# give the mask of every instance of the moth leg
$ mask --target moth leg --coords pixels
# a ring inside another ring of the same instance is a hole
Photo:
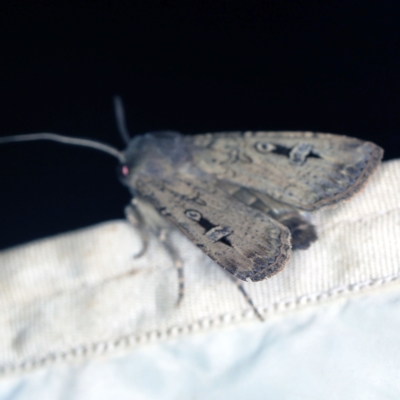
[[[179,306],[184,296],[184,274],[183,263],[173,245],[169,242],[168,237],[168,231],[165,229],[161,229],[159,233],[159,238],[170,254],[173,260],[174,265],[176,269],[178,277],[178,296],[176,306]]]
[[[255,314],[260,320],[262,322],[266,321],[265,320],[264,318],[258,310],[252,300],[250,296],[245,289],[241,280],[238,279],[228,273],[227,275],[230,277],[235,284],[238,289],[242,294],[247,302],[253,310]]]
[[[184,288],[185,290],[184,281],[184,275],[183,264],[181,260],[176,260],[175,265],[177,270],[178,276],[178,298],[176,304],[176,306],[179,306],[184,296]]]
[[[143,238],[143,248],[138,256],[142,255],[147,249],[149,240],[147,234],[148,231],[153,235],[157,236],[169,254],[177,271],[178,279],[178,296],[176,304],[178,306],[181,302],[184,296],[184,278],[183,263],[179,256],[179,252],[175,248],[169,236],[171,229],[173,229],[171,223],[159,214],[152,205],[143,200],[139,197],[134,197],[132,200],[130,205],[126,208],[127,218],[134,226],[139,228]],[[142,216],[146,216],[145,220]]]
[[[148,248],[149,239],[146,231],[144,228],[145,226],[144,221],[142,216],[138,210],[135,206],[135,200],[133,199],[131,203],[125,207],[124,211],[127,220],[133,227],[138,228],[142,241],[142,249],[138,253],[134,255],[134,258],[139,258],[144,255]]]

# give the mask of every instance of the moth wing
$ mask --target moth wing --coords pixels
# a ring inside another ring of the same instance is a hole
[[[136,182],[136,190],[138,195],[150,203],[166,218],[172,222],[189,237],[191,241],[195,244],[222,267],[236,277],[243,280],[259,281],[275,274],[284,267],[290,256],[290,232],[286,227],[260,211],[251,208],[238,201],[227,196],[225,192],[209,182],[189,182],[179,179],[168,183],[157,178],[142,175]]]
[[[379,164],[384,151],[373,143],[345,136],[308,132],[258,132],[237,132],[197,135],[185,139],[193,157],[193,162],[197,167],[218,179],[267,194],[276,200],[304,210],[315,210],[324,206],[333,204],[350,197],[360,190]]]

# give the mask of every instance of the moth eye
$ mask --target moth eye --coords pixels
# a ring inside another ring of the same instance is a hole
[[[202,217],[202,214],[199,212],[195,210],[187,210],[186,212],[185,210],[185,215],[189,218],[196,221],[200,221]]]
[[[264,154],[267,153],[272,152],[277,147],[272,144],[267,142],[256,142],[254,146],[257,151]]]
[[[121,172],[123,176],[127,176],[129,173],[129,168],[125,165],[123,165],[121,169]]]

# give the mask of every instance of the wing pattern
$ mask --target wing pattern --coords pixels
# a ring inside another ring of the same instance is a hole
[[[383,153],[382,149],[373,143],[345,136],[308,132],[234,132],[230,133],[207,134],[185,137],[192,151],[194,164],[203,171],[214,176],[218,179],[267,194],[276,200],[303,210],[312,211],[324,206],[333,204],[350,197],[360,190],[379,164]]]

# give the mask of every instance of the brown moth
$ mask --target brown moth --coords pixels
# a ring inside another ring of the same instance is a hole
[[[313,211],[325,206],[336,204],[356,194],[364,185],[381,161],[383,150],[373,143],[345,136],[310,132],[268,132],[260,131],[212,133],[189,136],[169,131],[148,133],[130,139],[125,126],[121,101],[117,98],[115,102],[118,125],[128,147],[122,152],[110,146],[89,140],[67,137],[50,133],[42,133],[1,138],[0,143],[19,141],[45,139],[92,147],[115,156],[120,161],[121,179],[131,192],[133,199],[126,211],[128,220],[142,228],[145,251],[147,240],[146,232],[152,232],[161,237],[173,257],[180,276],[180,289],[178,304],[183,295],[183,274],[178,250],[174,249],[168,238],[171,222],[177,227],[200,249],[235,278],[244,281],[259,281],[272,276],[282,270],[290,257],[291,249],[307,249],[317,238],[315,229],[302,214],[302,211]],[[258,317],[262,317],[239,282],[239,287]]]

